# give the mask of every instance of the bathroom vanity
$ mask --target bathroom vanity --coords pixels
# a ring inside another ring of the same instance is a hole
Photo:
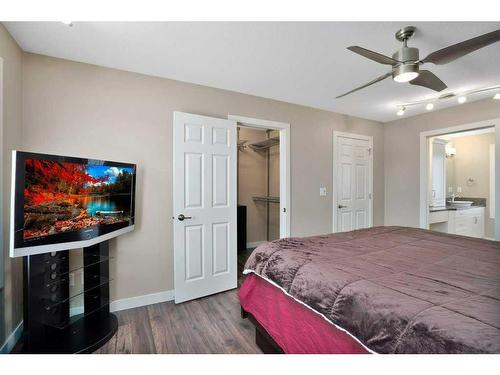
[[[466,208],[458,209],[450,206],[440,207],[431,207],[429,213],[429,229],[447,233],[455,234],[473,237],[483,238],[485,235],[485,207],[478,203]]]

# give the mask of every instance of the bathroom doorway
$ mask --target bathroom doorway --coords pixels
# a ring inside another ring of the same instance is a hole
[[[498,239],[498,225],[495,220],[498,205],[495,198],[498,193],[495,183],[498,167],[496,161],[496,126],[498,121],[487,122],[421,133],[421,227],[437,231],[477,238]]]

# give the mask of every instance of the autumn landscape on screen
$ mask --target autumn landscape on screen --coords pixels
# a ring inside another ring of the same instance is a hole
[[[104,224],[114,224],[130,220],[130,209],[133,169],[126,167],[121,167],[41,160],[27,159],[25,163],[24,208],[24,225],[23,238],[26,239],[46,236],[63,232],[72,231]]]

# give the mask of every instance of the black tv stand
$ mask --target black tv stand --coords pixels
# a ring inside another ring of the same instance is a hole
[[[116,333],[118,326],[117,318],[109,311],[109,252],[108,241],[103,242],[83,249],[83,263],[76,265],[70,264],[69,254],[70,250],[24,257],[24,318],[22,343],[18,346],[21,353],[91,353],[103,345]],[[71,277],[78,274],[83,271],[83,286],[78,290],[70,290]]]

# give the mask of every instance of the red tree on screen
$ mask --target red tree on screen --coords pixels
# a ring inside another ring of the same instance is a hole
[[[26,205],[37,205],[49,201],[65,199],[69,199],[73,195],[83,194],[87,192],[92,185],[97,183],[106,181],[109,177],[98,178],[94,178],[87,173],[86,165],[81,164],[28,159],[25,163],[25,186],[24,193]]]

